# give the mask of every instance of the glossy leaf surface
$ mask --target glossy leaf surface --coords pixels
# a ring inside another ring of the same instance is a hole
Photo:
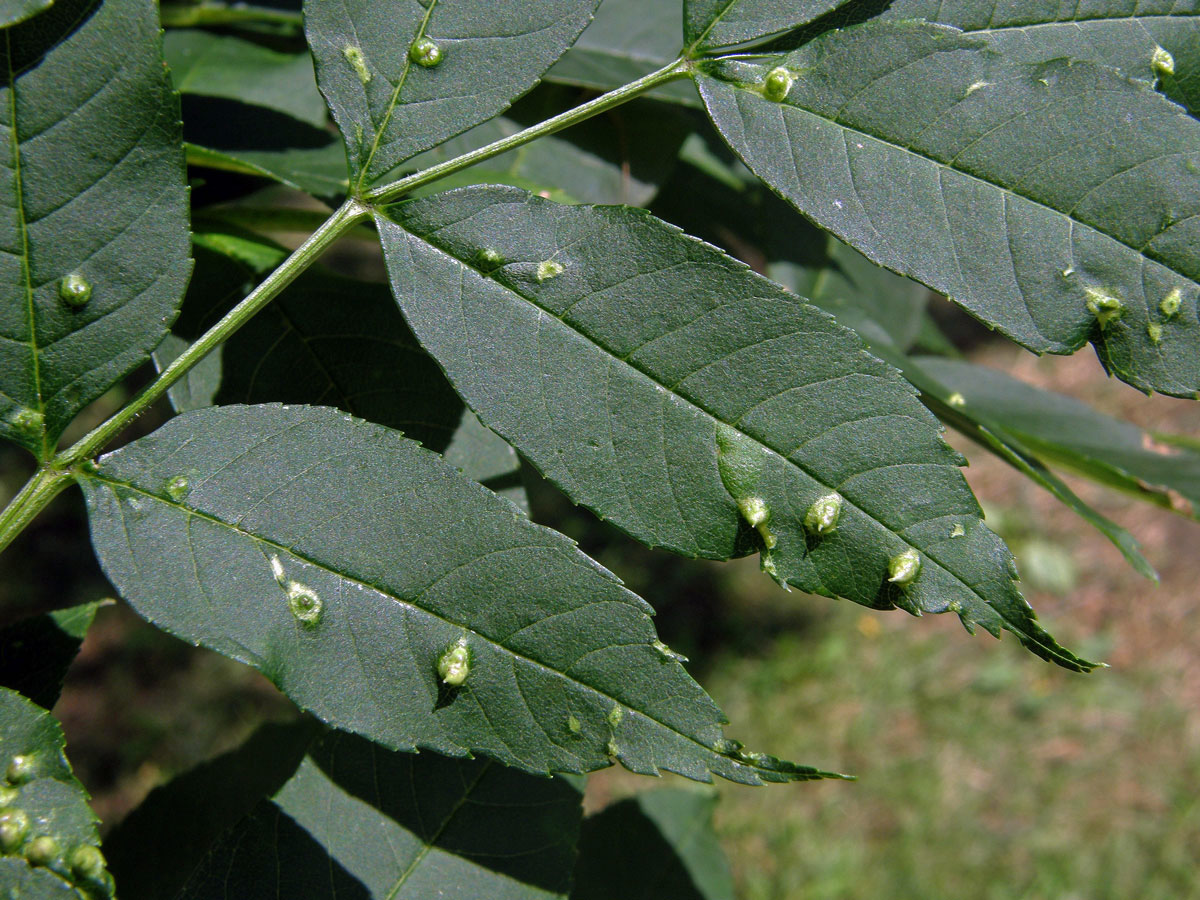
[[[472,750],[532,772],[583,772],[619,761],[636,772],[674,771],[701,780],[713,774],[749,783],[819,777],[819,772],[758,755],[748,756],[721,737],[719,710],[677,662],[657,650],[648,606],[561,535],[531,523],[516,507],[462,476],[436,455],[392,431],[323,407],[225,406],[179,415],[153,434],[102,458],[96,471],[82,475],[95,547],[110,580],[143,616],[174,634],[255,666],[298,704],[325,721],[394,748],[422,747],[460,756]],[[463,661],[457,683],[447,682],[446,657],[453,652]]]
[[[305,26],[316,63],[318,83],[345,138],[351,167],[359,187],[366,186],[403,161],[499,113],[534,84],[576,38],[590,20],[598,0],[529,0],[503,5],[481,0],[358,0],[338,4],[311,0],[306,5]],[[438,53],[436,64],[419,64],[409,50],[423,41],[432,42]]]
[[[727,140],[754,171],[807,215],[883,265],[927,283],[1030,349],[1069,354],[1091,340],[1108,369],[1135,386],[1190,397],[1200,388],[1200,330],[1196,303],[1200,290],[1200,124],[1142,82],[1131,81],[1104,67],[1059,60],[1034,67],[1012,63],[974,38],[931,25],[874,23],[824,35],[786,57],[712,63],[699,82],[710,113]],[[765,98],[764,79],[777,68],[776,87],[790,85],[781,103]]]
[[[60,0],[49,11],[0,33],[0,292],[4,297],[0,326],[0,433],[44,456],[52,450],[61,431],[76,413],[150,355],[172,321],[190,269],[186,205],[177,105],[161,58],[156,5],[148,0],[110,0],[102,4]]]
[[[564,207],[510,188],[462,189],[394,207],[377,219],[395,294],[414,332],[477,414],[571,497],[645,543],[690,556],[724,559],[763,549],[763,566],[782,583],[879,608],[903,607],[915,613],[954,611],[994,632],[1008,627],[1033,651],[1070,667],[1088,667],[1043,632],[1015,586],[1011,555],[980,520],[978,506],[957,468],[961,459],[942,442],[937,424],[896,371],[863,351],[860,339],[830,317],[711,247],[638,210],[615,207]],[[836,494],[842,509],[836,529],[816,537],[804,523],[814,503]],[[902,589],[888,579],[889,561],[913,547],[924,559],[920,577]]]
[[[223,838],[180,896],[180,900],[230,900],[235,897],[301,896],[315,900],[422,900],[435,897],[447,900],[547,900],[566,897],[581,816],[579,791],[561,779],[538,778],[482,759],[454,760],[428,753],[413,755],[387,751],[355,736],[334,733],[315,745],[296,773],[269,802],[264,802]]]
[[[92,848],[82,853],[95,853],[99,842],[95,818],[87,802],[88,796],[73,774],[64,754],[64,740],[60,725],[49,713],[8,688],[0,688],[0,791],[0,818],[4,826],[0,856],[0,885],[11,889],[14,884],[29,892],[11,896],[38,898],[63,896],[112,897],[113,885],[100,857],[99,866],[89,867],[85,875],[72,870],[71,859],[81,847]]]

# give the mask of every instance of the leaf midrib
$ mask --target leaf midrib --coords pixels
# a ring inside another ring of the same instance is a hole
[[[843,131],[871,139],[938,168],[952,172],[990,187],[1008,196],[1020,199],[1100,235],[1151,263],[1160,266],[1192,284],[1197,283],[1195,278],[1181,271],[1170,263],[1151,255],[1095,225],[1037,199],[977,174],[936,159],[869,131],[843,123],[806,107],[786,103],[780,105],[780,116],[786,108],[833,125]],[[702,76],[730,86],[734,91],[758,96],[749,86],[734,82],[727,82],[710,75]],[[1165,230],[1156,233],[1144,246],[1148,246],[1164,234]],[[916,276],[906,272],[906,276],[920,279]],[[1098,185],[1088,189],[1094,192]]]
[[[369,175],[369,171],[395,110],[400,103],[400,95],[406,82],[407,77],[414,64],[409,54],[410,46],[425,36],[431,17],[440,0],[431,0],[421,22],[408,47],[404,48],[404,61],[400,78],[394,90],[383,119],[376,129],[368,155],[359,174],[355,190],[361,193]],[[367,87],[363,85],[364,96]]]
[[[39,412],[44,413],[43,391],[41,381],[39,349],[36,330],[36,306],[33,291],[27,216],[24,201],[24,190],[17,108],[17,78],[12,66],[12,52],[11,29],[5,29],[5,49],[9,96],[10,123],[9,127],[10,143],[13,165],[14,197],[21,240],[21,255],[22,273],[25,287],[26,312],[28,319],[30,365]],[[44,421],[40,432],[43,456],[48,454]]]
[[[80,474],[80,479],[100,482],[112,488],[115,496],[119,487],[159,503],[166,507],[197,518],[287,554],[330,575],[370,589],[401,605],[423,613],[443,623],[475,635],[493,647],[514,658],[579,686],[689,741],[708,753],[728,760],[731,764],[757,771],[760,767],[724,756],[695,737],[686,733],[646,712],[636,709],[602,690],[512,649],[464,624],[448,618],[410,599],[395,596],[391,591],[380,586],[336,570],[304,553],[268,538],[255,534],[210,514],[182,505],[130,483],[99,473]],[[549,545],[526,545],[532,547],[545,547]]]
[[[417,869],[473,793],[492,766],[492,760],[487,760],[474,779],[469,785],[464,785],[465,789],[438,827],[434,834],[427,838],[422,834],[422,848],[406,869],[400,875],[394,885],[383,900],[393,900],[411,875]]]
[[[486,282],[491,282],[549,316],[597,348],[613,360],[629,368],[680,401],[696,409],[714,421],[722,423],[780,458],[817,483],[833,490],[824,480],[815,476],[799,463],[735,425],[727,423],[700,403],[682,395],[650,373],[631,362],[618,356],[593,338],[545,307],[511,287],[500,283],[469,263],[464,261],[427,238],[410,231],[392,219],[387,220],[481,277]],[[1062,656],[1062,652],[1046,645],[1041,639],[1029,634],[1002,614],[974,587],[942,562],[925,547],[920,547],[921,551],[933,562],[1003,619],[1021,637],[1042,647],[1056,659]],[[895,535],[911,547],[909,542],[875,516],[848,498],[844,501],[890,534]],[[865,349],[860,349],[863,354],[871,356]],[[805,304],[819,311],[815,305]]]

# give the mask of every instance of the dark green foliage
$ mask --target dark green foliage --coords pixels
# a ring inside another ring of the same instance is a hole
[[[398,206],[377,219],[396,294],[417,336],[442,365],[469,405],[573,498],[649,545],[688,555],[722,559],[762,550],[764,569],[782,583],[880,608],[899,606],[915,613],[955,611],[970,625],[1012,630],[1033,651],[1070,667],[1089,668],[1041,630],[1014,584],[1011,558],[985,524],[956,466],[962,461],[941,442],[937,425],[896,372],[862,351],[859,339],[822,312],[709,247],[640,212],[605,207],[563,207],[510,188],[465,189]],[[845,505],[836,531],[816,537],[805,523],[812,504],[832,494]],[[921,576],[902,588],[889,581],[888,562],[912,547],[924,557]],[[754,497],[765,504],[768,530],[759,536],[740,505]],[[488,251],[504,262],[494,269],[479,266]],[[741,484],[733,485],[722,465],[741,471]]]
[[[706,104],[723,134],[752,170],[814,220],[882,264],[927,283],[1031,350],[1069,354],[1091,340],[1110,371],[1139,388],[1192,397],[1200,387],[1200,325],[1197,321],[1200,167],[1191,148],[1200,146],[1200,124],[1145,85],[1095,65],[1057,60],[1038,66],[1018,64],[952,29],[908,23],[871,24],[825,35],[788,56],[707,63],[699,81]],[[764,97],[765,78],[775,70],[788,87],[782,102]],[[1162,307],[1173,296],[1178,310],[1170,315]]]
[[[414,755],[391,752],[351,735],[333,733],[316,743],[293,777],[268,801],[264,801],[218,842],[179,900],[218,900],[268,896],[366,900],[423,900],[434,896],[451,900],[547,900],[566,897],[581,814],[579,792],[564,780],[537,778],[486,760],[454,760],[428,753]]]
[[[154,4],[148,0],[108,0],[104,4],[59,0],[48,12],[0,33],[0,242],[0,292],[5,297],[0,332],[0,433],[45,457],[51,453],[63,429],[81,409],[145,359],[161,339],[174,315],[188,272],[187,215],[177,108],[161,59]],[[63,278],[76,280],[78,300],[64,297]]]
[[[0,630],[0,686],[19,692],[39,706],[50,709],[58,698],[64,677],[78,650],[100,604],[93,603],[51,612],[18,621]]]
[[[354,0],[340,5],[312,0],[306,4],[306,29],[316,63],[318,81],[345,139],[356,191],[368,186],[401,162],[501,112],[512,100],[529,89],[567,48],[591,18],[598,0],[527,0],[521,4],[499,5],[481,0],[459,2],[404,0]],[[426,40],[439,48],[436,64],[418,64],[411,49]]]

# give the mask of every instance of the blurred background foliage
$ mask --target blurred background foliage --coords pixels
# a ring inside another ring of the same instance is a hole
[[[1135,534],[1162,581],[1157,587],[1134,571],[1114,546],[1048,493],[972,442],[951,433],[950,440],[971,459],[967,474],[993,525],[1015,549],[1029,599],[1064,642],[1112,666],[1089,676],[1072,675],[1033,659],[1014,642],[967,636],[951,617],[920,620],[781,591],[749,560],[714,565],[647,551],[570,503],[525,465],[522,472],[534,519],[565,532],[655,606],[662,639],[691,658],[690,670],[721,705],[747,743],[803,762],[858,775],[860,780],[757,789],[720,784],[714,826],[732,865],[735,896],[752,900],[851,898],[1157,900],[1200,897],[1200,624],[1194,592],[1200,576],[1197,522],[1064,474],[1080,498]],[[870,266],[815,230],[748,178],[688,106],[641,99],[586,125],[487,163],[458,180],[513,183],[567,201],[641,204],[838,313],[873,340],[990,365],[1035,386],[1067,394],[1153,433],[1200,434],[1200,408],[1194,402],[1144,397],[1106,376],[1092,355],[1037,359],[989,333],[922,288]],[[72,762],[109,830],[157,784],[241,743],[261,722],[294,719],[292,706],[253,670],[169,638],[116,602],[100,607],[53,711],[64,725]],[[340,146],[331,151],[306,93],[291,98],[301,112],[286,128],[215,89],[184,95],[198,239],[250,230],[294,246],[323,207],[310,194],[335,193]],[[0,626],[32,612],[106,599],[111,592],[89,549],[81,499],[67,492],[0,559]],[[456,154],[593,96],[586,87],[553,85],[538,89],[506,115],[432,152],[423,164]],[[622,800],[660,785],[616,769],[591,776],[584,802],[589,813],[614,810],[594,831],[618,822]],[[376,244],[346,239],[324,261],[345,276],[375,282],[384,278]],[[94,404],[66,440],[114,412],[150,373],[148,368]],[[31,471],[22,450],[0,447],[0,486],[8,499]],[[265,28],[255,39],[280,54],[299,50],[294,33]],[[226,33],[219,28],[167,42],[178,74],[194,35]],[[296,142],[305,150],[301,169],[270,180]],[[128,437],[147,433],[171,415],[164,405],[138,421]],[[232,116],[242,124],[238,147],[216,147]],[[651,128],[655,142],[630,140]]]

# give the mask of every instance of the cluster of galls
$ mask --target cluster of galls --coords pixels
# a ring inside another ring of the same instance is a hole
[[[59,838],[49,833],[41,833],[37,825],[45,820],[32,820],[27,812],[16,805],[20,798],[20,787],[37,777],[37,759],[31,755],[17,755],[12,757],[4,773],[4,781],[0,785],[0,853],[7,856],[20,855],[32,866],[47,868],[89,896],[102,897],[112,896],[113,883],[101,851],[90,843],[64,848]]]

